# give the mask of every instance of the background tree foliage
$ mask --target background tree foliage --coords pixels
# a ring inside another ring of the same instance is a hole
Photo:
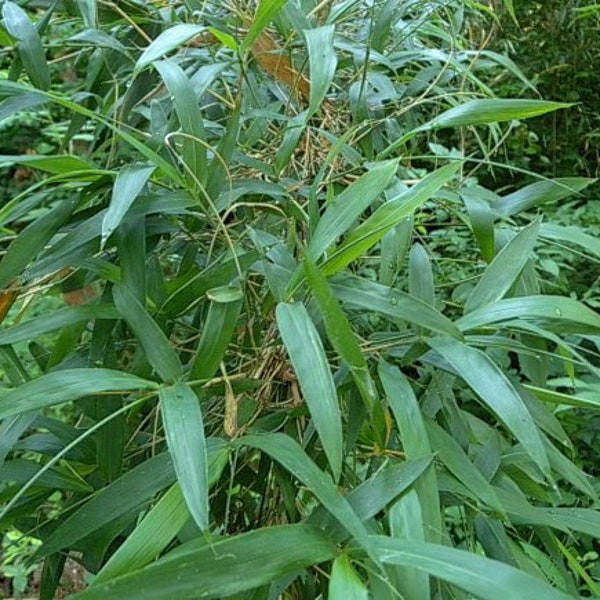
[[[40,131],[20,149],[7,145],[2,161],[12,185],[0,208],[2,230],[0,362],[3,374],[0,396],[0,523],[8,533],[5,549],[31,539],[34,561],[43,561],[39,597],[54,598],[68,556],[91,573],[74,598],[378,598],[557,598],[600,595],[594,543],[600,532],[591,424],[598,411],[600,318],[594,309],[598,282],[570,293],[567,276],[573,254],[585,265],[598,264],[600,245],[594,234],[561,219],[556,206],[593,188],[588,170],[530,172],[511,140],[542,116],[572,114],[571,98],[540,99],[535,78],[484,41],[501,14],[472,2],[263,0],[259,2],[115,3],[89,0],[34,8],[3,0],[0,36],[6,60],[0,81],[0,124],[8,130],[29,119]]]

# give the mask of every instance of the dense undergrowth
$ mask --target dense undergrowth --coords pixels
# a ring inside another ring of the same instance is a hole
[[[6,547],[33,545],[32,565],[43,561],[39,597],[53,599],[68,556],[91,573],[76,598],[284,598],[467,599],[600,597],[595,540],[600,534],[594,443],[600,387],[598,281],[570,283],[574,271],[599,263],[600,242],[557,209],[592,189],[593,179],[575,176],[553,179],[506,160],[507,146],[527,125],[526,119],[572,109],[569,104],[540,100],[534,85],[510,59],[479,44],[497,16],[484,6],[468,2],[262,0],[258,2],[117,3],[90,0],[28,10],[4,0],[0,35],[6,60],[0,85],[0,127],[7,131],[25,117],[38,126],[38,137],[5,149],[1,164],[11,181],[0,209],[2,255],[0,357],[3,375],[0,393],[0,525],[12,535]],[[498,80],[520,91],[512,98],[497,98]]]

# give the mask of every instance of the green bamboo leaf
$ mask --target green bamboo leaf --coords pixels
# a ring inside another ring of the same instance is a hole
[[[26,155],[0,155],[0,160],[1,166],[15,164],[26,165],[26,166],[50,173],[57,174],[71,173],[75,171],[94,171],[93,165],[76,156],[70,155],[56,155],[52,156],[38,155]],[[111,172],[98,170],[99,174],[108,174]]]
[[[86,27],[90,29],[97,29],[98,25],[98,12],[97,7],[96,0],[76,0],[76,3]]]
[[[502,248],[487,268],[468,298],[464,309],[466,313],[499,300],[505,295],[514,283],[525,266],[536,243],[539,230],[540,222],[536,220],[522,230]]]
[[[389,463],[384,467],[380,469],[371,477],[350,491],[346,498],[351,507],[361,521],[365,522],[376,515],[413,485],[418,486],[423,479],[435,471],[429,468],[432,463],[433,454],[416,459],[412,459],[402,463]],[[326,533],[327,537],[339,544],[349,537],[346,528],[330,513],[321,505],[310,514],[306,522],[316,526]],[[440,529],[435,532],[439,538]]]
[[[430,261],[426,251],[421,245],[417,243],[411,249],[409,256],[409,292],[411,296],[415,297],[432,306],[434,305],[434,285],[433,274]]]
[[[203,421],[198,398],[192,389],[185,382],[179,382],[170,387],[160,387],[159,393],[162,418],[168,446],[179,482],[189,511],[201,531],[207,531],[209,523],[208,484],[208,463]]]
[[[428,200],[444,185],[454,176],[460,167],[461,162],[453,162],[429,174],[412,188],[383,204],[363,223],[354,228],[347,238],[332,254],[325,262],[323,271],[326,276],[337,272],[361,256],[375,244],[379,242],[384,235],[398,225]],[[326,227],[338,227],[342,221],[325,220],[328,212],[338,206],[342,207],[341,213],[348,228],[367,206],[362,207],[357,197],[349,196],[343,202],[355,202],[358,214],[344,214],[343,205],[337,201],[361,181],[359,180],[339,196],[323,216],[315,232],[315,238],[320,227],[327,231]],[[380,164],[371,171],[386,166],[388,171],[397,164],[393,161]],[[379,183],[379,187],[369,191],[377,191],[377,195],[387,186],[382,184],[390,180],[386,179]],[[346,230],[346,228],[324,245],[323,250]],[[306,254],[310,253],[313,241],[312,239]],[[365,194],[366,190],[360,192]]]
[[[574,104],[539,100],[521,99],[476,99],[467,101],[440,114],[426,124],[427,130],[434,129],[468,126],[510,121],[535,117],[557,110],[571,107]]]
[[[94,578],[93,585],[95,586],[139,569],[151,562],[165,549],[178,534],[190,517],[180,485],[176,483],[165,493],[108,561]],[[228,460],[228,449],[223,440],[216,438],[207,438],[208,469],[208,480],[209,486],[214,485],[218,480]]]
[[[116,521],[137,510],[141,511],[153,498],[157,493],[173,483],[175,476],[170,454],[164,453],[149,459],[128,471],[118,479],[98,492],[60,524],[47,538],[38,551],[39,556],[48,556],[61,549],[69,547],[108,524]]]
[[[460,190],[460,195],[465,205],[469,217],[470,225],[481,252],[483,259],[488,263],[493,260],[495,253],[495,241],[494,218],[492,210],[489,203],[485,197],[491,194],[487,189],[477,186],[473,186],[464,188]]]
[[[123,284],[116,284],[113,288],[113,297],[116,308],[129,325],[139,341],[150,364],[163,381],[172,383],[181,378],[183,373],[177,354],[162,330],[149,314],[133,293]]]
[[[342,554],[335,559],[332,566],[331,577],[329,583],[328,598],[331,600],[368,600],[369,595],[367,589],[353,568],[346,554]]]
[[[506,598],[517,598],[525,600],[535,600],[539,598],[546,600],[566,600],[572,598],[536,577],[500,562],[479,556],[474,553],[438,545],[400,540],[382,536],[369,536],[381,562],[415,568],[448,582],[466,591],[483,600],[506,600]]]
[[[525,384],[524,387],[535,395],[539,400],[559,406],[565,405],[580,408],[596,409],[600,408],[600,397],[595,394],[591,397],[586,397],[579,395],[563,393],[548,389]]]
[[[46,91],[50,86],[50,75],[42,42],[38,32],[25,11],[16,3],[7,0],[3,3],[2,11],[3,24],[9,34],[17,41],[16,46],[17,52],[30,79],[34,86]]]
[[[383,314],[392,318],[404,320],[433,331],[446,334],[461,339],[462,335],[455,325],[446,317],[428,304],[405,293],[358,277],[345,277],[333,280],[330,285],[335,296],[350,307],[358,308]]]
[[[391,537],[402,540],[421,542],[425,542],[425,535],[423,525],[423,514],[418,493],[413,489],[399,498],[390,508],[388,517]],[[415,569],[396,565],[393,573],[395,588],[401,593],[402,597],[414,600],[431,600],[430,582],[428,575]]]
[[[394,417],[400,431],[401,442],[408,459],[413,460],[433,455],[424,419],[419,404],[407,379],[399,369],[382,360],[378,366],[378,373]],[[418,493],[423,514],[423,525],[427,541],[439,542],[442,523],[437,477],[434,469],[428,469],[415,484],[415,489]]]
[[[530,209],[545,203],[558,201],[578,193],[596,181],[597,179],[578,177],[539,181],[529,185],[506,196],[502,197],[494,204],[492,208],[503,216],[511,216]]]
[[[42,468],[42,464],[34,460],[20,459],[6,461],[0,468],[0,480],[5,484],[13,483],[19,485],[25,485],[32,477],[36,476],[36,487],[65,490],[81,493],[90,493],[94,489],[80,477],[76,476],[71,469],[67,469],[58,467],[51,467],[37,477],[38,473]]]
[[[310,80],[310,93],[309,106],[307,118],[318,110],[327,93],[335,75],[337,64],[337,57],[334,45],[334,25],[326,25],[326,26],[305,30],[304,35],[309,58]]]
[[[563,242],[570,244],[575,244],[584,250],[585,252],[593,254],[596,258],[600,258],[600,240],[592,235],[585,233],[581,228],[574,226],[563,226],[549,223],[541,224],[540,233],[540,237],[549,240]]]
[[[157,390],[157,384],[123,372],[107,369],[97,368],[87,369],[78,369],[55,371],[25,383],[18,387],[0,394],[0,419],[19,414],[75,400],[80,398],[105,392],[121,392],[125,393],[135,390]]]
[[[216,599],[228,597],[275,581],[288,574],[295,574],[300,570],[333,558],[338,550],[318,530],[306,525],[287,525],[264,528],[208,543],[203,539],[188,542],[147,567],[88,589],[72,596],[74,600],[104,600],[108,598],[126,598],[132,600],[162,600],[166,598],[189,599],[197,598]]]
[[[138,59],[133,72],[138,72],[148,65],[164,56],[173,50],[178,48],[192,38],[202,33],[205,29],[204,26],[185,23],[175,25],[164,31],[146,47],[144,51]]]
[[[520,442],[544,474],[550,478],[550,467],[545,448],[536,424],[522,399],[510,381],[488,355],[455,339],[438,337],[429,339],[426,342],[447,361],[457,373],[498,417]]]
[[[243,301],[243,293],[239,287],[226,286],[207,291],[207,295],[211,300],[202,331],[189,373],[188,378],[192,380],[208,379],[213,377],[225,355],[233,334],[237,327],[239,315]]]
[[[276,317],[279,330],[315,426],[336,481],[340,478],[343,455],[343,438],[341,416],[336,390],[321,340],[304,306],[300,303],[292,304],[280,303],[276,309]]]
[[[322,316],[329,341],[340,356],[350,368],[353,377],[367,407],[371,409],[376,398],[376,389],[368,371],[366,359],[362,352],[349,322],[330,288],[326,279],[319,270],[306,256],[304,262],[305,274]]]
[[[93,319],[115,319],[120,316],[113,305],[105,304],[101,305],[89,305],[64,307],[44,316],[35,318],[4,329],[0,331],[0,345],[12,344],[36,338],[46,333],[68,327],[77,323],[86,322]]]
[[[62,200],[49,212],[35,220],[22,231],[11,244],[0,262],[0,289],[5,288],[10,281],[21,275],[23,271],[45,246],[54,235],[67,221],[77,205],[73,200]]]
[[[155,171],[155,166],[139,165],[132,165],[120,169],[115,180],[113,187],[112,195],[109,207],[103,218],[101,232],[101,248],[104,246],[108,238],[120,224],[128,210],[132,204],[142,191],[146,185],[150,176]]]
[[[287,0],[261,0],[255,12],[254,18],[247,35],[240,47],[240,54],[244,54],[252,45],[265,28],[281,9],[286,4]]]
[[[206,168],[207,162],[205,142],[206,135],[204,130],[203,119],[198,102],[197,95],[189,79],[181,67],[171,61],[158,61],[153,64],[164,82],[173,100],[173,105],[178,118],[182,133],[186,135],[181,139],[183,161],[189,171],[186,175],[192,189],[196,188],[198,181],[204,183],[206,179]]]
[[[478,468],[474,465],[456,440],[442,428],[432,421],[425,421],[429,438],[432,442],[433,448],[451,473],[477,497],[496,513],[501,516],[505,516],[505,511],[493,488]]]
[[[278,433],[261,435],[248,435],[239,439],[236,444],[249,446],[260,450],[270,456],[306,486],[330,513],[345,529],[352,536],[368,551],[368,545],[365,545],[365,537],[367,533],[364,524],[338,489],[329,475],[319,469],[296,441],[286,435]]]
[[[317,261],[326,250],[340,237],[347,232],[354,222],[364,211],[388,186],[396,172],[398,161],[392,160],[377,164],[369,170],[342,192],[336,196],[319,221],[306,250],[306,254],[312,261]]]
[[[492,324],[515,319],[530,320],[549,330],[554,330],[560,333],[577,333],[597,335],[600,333],[600,316],[583,304],[571,298],[556,296],[539,296],[534,295],[500,300],[492,304],[488,304],[467,314],[456,321],[456,326],[462,331],[467,331]]]

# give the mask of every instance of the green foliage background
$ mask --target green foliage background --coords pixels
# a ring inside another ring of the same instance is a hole
[[[589,270],[600,258],[598,237],[564,217],[559,206],[594,193],[593,169],[535,170],[512,136],[535,132],[533,124],[581,110],[559,95],[540,100],[535,79],[503,53],[474,42],[503,20],[534,18],[505,1],[501,10],[470,2],[263,0],[230,4],[188,0],[181,4],[82,1],[34,8],[3,0],[0,38],[7,61],[0,80],[0,121],[7,129],[29,117],[42,134],[24,149],[5,148],[2,163],[12,181],[0,208],[2,308],[17,300],[0,331],[0,525],[5,530],[37,540],[31,561],[43,561],[39,597],[54,598],[67,556],[83,564],[91,576],[74,598],[377,598],[546,598],[599,596],[595,540],[600,534],[593,428],[599,404],[597,282],[568,284],[575,258]],[[308,94],[262,62],[257,45],[267,35],[278,44],[272,58],[311,84]],[[521,42],[538,43],[523,24]]]

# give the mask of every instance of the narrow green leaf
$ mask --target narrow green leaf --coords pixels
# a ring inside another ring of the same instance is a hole
[[[189,171],[185,173],[192,189],[197,187],[198,182],[205,183],[206,179],[206,145],[204,141],[206,137],[204,129],[203,120],[196,93],[189,79],[181,67],[171,61],[156,61],[154,65],[164,82],[173,100],[173,105],[177,114],[182,133],[187,134],[181,140],[183,161]]]
[[[343,439],[341,415],[334,383],[321,340],[303,304],[290,304],[280,303],[276,309],[277,324],[295,373],[298,379],[302,392],[336,481],[340,477],[343,454]]]
[[[472,231],[480,249],[483,259],[488,263],[493,260],[495,252],[495,242],[494,219],[492,211],[489,203],[485,198],[486,190],[477,186],[467,187],[460,190],[460,195],[466,207]]]
[[[170,454],[164,453],[147,460],[133,468],[109,485],[103,488],[59,525],[47,538],[39,550],[39,556],[48,556],[61,549],[67,548],[106,525],[126,516],[136,509],[140,510],[151,501],[156,493],[173,483],[175,476]]]
[[[535,117],[560,109],[568,108],[574,104],[538,100],[522,99],[476,99],[467,101],[440,114],[426,124],[427,130],[432,129],[458,127],[510,121]]]
[[[97,305],[71,306],[59,309],[47,315],[40,317],[0,330],[0,345],[12,344],[37,338],[43,334],[65,328],[77,323],[86,322],[92,319],[115,319],[120,316],[113,305]]]
[[[321,27],[305,30],[304,35],[308,52],[310,73],[310,94],[308,114],[307,118],[318,110],[327,93],[335,75],[337,64],[337,57],[334,45],[334,25],[327,25]]]
[[[592,235],[585,233],[581,228],[574,226],[565,227],[560,225],[549,223],[541,224],[540,233],[540,237],[549,240],[563,242],[570,244],[575,244],[581,248],[587,253],[593,254],[596,258],[600,258],[600,239]]]
[[[447,361],[457,373],[498,417],[520,442],[546,476],[550,478],[550,468],[548,458],[536,424],[525,404],[509,380],[495,363],[484,353],[477,349],[468,346],[454,339],[437,337],[428,339],[427,343]]]
[[[409,460],[413,460],[433,455],[424,419],[417,400],[408,380],[398,368],[382,360],[378,367],[378,373],[386,394],[387,401],[390,406],[399,429],[402,446]],[[437,476],[434,469],[428,469],[415,484],[415,489],[418,493],[423,514],[423,525],[427,541],[439,542],[441,538],[442,522]]]
[[[354,222],[375,199],[384,191],[391,181],[396,171],[398,162],[396,159],[378,164],[370,169],[341,193],[336,196],[319,221],[312,237],[306,250],[306,254],[312,261],[317,261],[326,250],[340,237],[347,232]]]
[[[362,255],[375,244],[389,231],[411,215],[419,207],[427,201],[444,185],[453,177],[460,167],[461,162],[453,162],[431,173],[412,188],[383,204],[363,223],[354,228],[347,238],[332,254],[326,261],[323,271],[326,276],[337,272],[354,260]],[[320,227],[338,227],[341,221],[325,221],[326,214],[338,205],[338,199],[360,182],[359,180],[334,200],[333,204],[323,216],[315,232],[315,238]],[[355,215],[342,212],[347,229],[364,209],[358,202],[359,198],[349,195],[343,202],[356,202],[356,207],[362,209]],[[387,166],[390,171],[390,163],[386,162],[370,171]],[[328,242],[331,243],[345,231],[345,229]],[[307,253],[310,252],[314,240],[311,240]],[[392,162],[395,171],[396,162]],[[367,192],[360,190],[363,194]],[[323,251],[328,247],[324,246]]]
[[[45,246],[54,235],[66,223],[77,204],[70,200],[62,200],[50,211],[34,221],[23,230],[11,244],[0,262],[0,289],[5,288],[9,282],[19,276],[28,265]]]
[[[189,542],[145,568],[89,588],[73,596],[73,600],[105,600],[109,598],[126,598],[132,600],[192,599],[196,598],[217,599],[228,597],[273,582],[286,575],[331,559],[336,555],[336,548],[317,530],[307,525],[286,525],[269,527],[208,543],[201,539]]]
[[[129,325],[139,341],[150,364],[163,381],[172,383],[181,378],[183,373],[177,354],[162,330],[130,290],[122,284],[116,284],[113,288],[113,297],[116,308]]]
[[[567,600],[571,597],[537,578],[524,572],[497,561],[482,557],[474,553],[438,545],[400,540],[382,536],[370,536],[381,562],[411,567],[426,572],[442,580],[450,583],[466,591],[483,600],[506,600],[506,598],[517,598],[525,600],[535,600],[541,598],[545,600]]]
[[[144,188],[150,176],[156,168],[154,166],[136,165],[132,165],[120,169],[114,182],[112,195],[109,207],[103,218],[101,233],[101,247],[103,247],[109,237],[119,225],[132,204]]]
[[[98,26],[98,20],[97,7],[96,0],[76,0],[77,7],[78,7],[86,27],[92,29],[96,29]]]
[[[259,5],[256,10],[253,20],[247,35],[240,47],[240,54],[244,54],[252,45],[265,28],[287,2],[287,0],[261,0]]]
[[[474,310],[456,321],[456,325],[462,332],[501,322],[516,319],[534,322],[549,330],[561,333],[585,333],[595,335],[600,334],[600,316],[583,304],[571,298],[556,296],[541,296],[532,295],[501,300]]]
[[[409,291],[410,295],[423,301],[432,306],[434,305],[434,285],[433,274],[430,261],[426,251],[421,245],[417,243],[411,249],[409,256]]]
[[[94,578],[93,585],[95,586],[139,569],[154,560],[170,543],[177,535],[190,517],[180,485],[176,483],[166,492],[112,556]],[[223,440],[216,438],[207,438],[208,467],[208,480],[209,486],[214,485],[220,477],[228,458],[228,449]]]
[[[125,393],[135,390],[154,390],[159,386],[154,382],[145,380],[130,374],[108,369],[83,369],[78,369],[55,371],[23,384],[17,388],[3,392],[0,396],[0,419],[74,400],[87,396],[107,392],[121,392]]]
[[[596,179],[577,177],[540,181],[529,185],[506,196],[502,197],[494,204],[492,208],[504,216],[511,216],[530,209],[545,203],[558,201],[578,193],[596,181]]]
[[[369,595],[367,589],[351,565],[347,555],[343,554],[334,559],[329,584],[329,589],[328,598],[331,600],[368,600]]]
[[[319,469],[295,440],[283,434],[276,433],[261,435],[248,435],[239,439],[235,444],[250,446],[258,449],[269,455],[303,483],[308,488],[338,522],[368,551],[368,545],[364,547],[366,531],[363,521],[359,518],[346,499],[340,492],[329,475]]]
[[[461,340],[462,335],[455,325],[446,317],[428,304],[401,291],[357,277],[346,277],[333,280],[330,285],[335,296],[350,307],[381,313],[395,319],[400,319],[439,333],[444,333]]]
[[[418,494],[414,489],[409,491],[397,500],[390,509],[388,517],[391,537],[402,540],[421,542],[425,542],[425,537],[423,525],[423,514]],[[394,571],[395,587],[404,597],[413,600],[431,600],[430,582],[428,575],[415,569],[403,567],[396,565]]]
[[[0,163],[5,164],[19,164],[50,173],[59,174],[71,173],[75,171],[93,171],[93,166],[79,157],[71,155],[55,155],[51,156],[39,155],[26,155],[0,155]],[[98,173],[108,174],[111,172],[98,170]]]
[[[437,453],[450,472],[478,498],[497,514],[505,517],[505,511],[493,488],[481,472],[471,461],[467,455],[455,439],[441,427],[432,421],[427,421],[426,425],[429,438],[432,442],[433,448]]]
[[[179,482],[190,513],[201,531],[207,531],[209,523],[208,484],[208,463],[203,421],[198,398],[192,389],[185,382],[179,382],[170,387],[160,387],[159,392],[162,419],[168,446]]]
[[[211,301],[188,377],[191,380],[208,379],[213,377],[225,355],[233,334],[237,327],[239,315],[243,301],[243,295],[240,288],[227,286],[206,291]]]
[[[185,23],[180,23],[164,31],[154,40],[148,46],[137,60],[134,71],[138,72],[146,66],[159,59],[173,50],[178,48],[187,41],[203,32],[205,28],[203,26]]]
[[[401,494],[413,485],[418,486],[421,480],[434,470],[429,468],[432,463],[433,454],[419,459],[411,459],[403,463],[391,462],[380,469],[371,477],[353,489],[347,494],[346,499],[360,520],[364,522],[376,515]],[[326,533],[327,537],[339,544],[350,537],[345,527],[322,506],[314,510],[307,519],[307,523],[313,524]],[[436,533],[439,538],[439,529]]]
[[[487,268],[468,298],[464,309],[466,313],[499,300],[505,295],[514,283],[526,264],[537,240],[540,222],[536,220],[522,230],[502,248]]]
[[[16,48],[27,74],[34,86],[46,91],[50,86],[50,74],[46,60],[44,49],[38,32],[25,11],[17,4],[9,0],[5,0],[2,7],[2,16],[4,26],[10,35],[17,41]]]

